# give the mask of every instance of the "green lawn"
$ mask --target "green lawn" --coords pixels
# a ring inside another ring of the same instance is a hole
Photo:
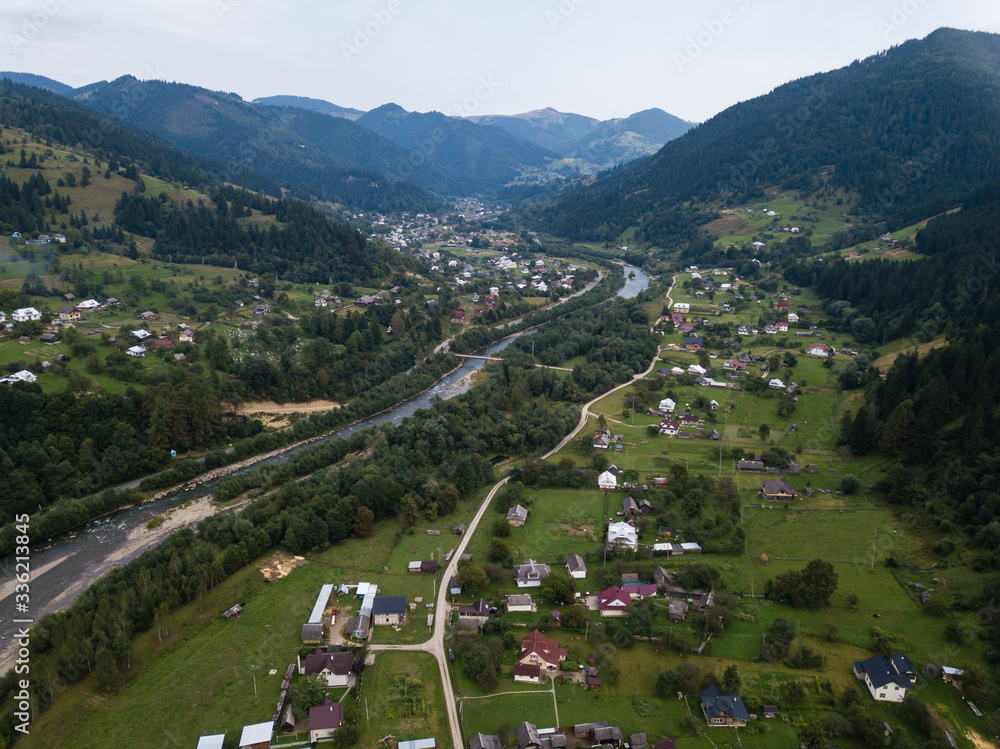
[[[398,741],[434,738],[438,747],[448,747],[452,745],[438,667],[434,657],[427,653],[387,652],[378,655],[374,665],[366,669],[363,675],[361,693],[353,705],[362,734],[358,746],[375,746],[384,736],[393,735]]]

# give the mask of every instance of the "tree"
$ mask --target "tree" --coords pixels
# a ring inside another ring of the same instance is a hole
[[[403,496],[400,505],[401,518],[404,525],[413,526],[419,522],[419,510],[415,499],[408,493]]]
[[[359,507],[355,516],[354,527],[354,532],[358,537],[365,538],[370,537],[373,530],[374,514],[371,509],[363,505]]]
[[[458,567],[457,580],[460,587],[465,591],[472,593],[482,590],[489,582],[488,576],[482,567],[469,564],[463,564]]]
[[[292,704],[294,712],[300,715],[307,714],[310,707],[320,704],[326,695],[325,690],[326,686],[324,680],[318,675],[311,675],[297,681],[292,694]]]
[[[676,669],[660,670],[655,683],[655,691],[657,696],[661,698],[666,699],[675,697],[677,693],[683,691],[685,679],[682,673]]]
[[[856,593],[852,593],[847,596],[846,600],[846,604],[849,609],[854,610],[858,607],[860,600]]]
[[[502,539],[494,537],[489,543],[487,554],[490,561],[497,562],[501,562],[507,560],[511,554],[508,546]]]
[[[556,569],[546,578],[542,582],[539,593],[540,597],[547,602],[558,605],[572,603],[575,591],[575,583],[564,569]]]
[[[801,749],[825,749],[827,742],[823,727],[816,721],[809,721],[799,732],[798,737]]]
[[[851,495],[856,494],[861,490],[863,485],[861,480],[856,475],[847,474],[842,477],[839,484],[839,490],[846,495]]]
[[[762,441],[768,441],[770,434],[770,428],[766,423],[762,423],[759,428],[759,436]]]
[[[722,679],[721,688],[726,694],[738,694],[742,686],[742,681],[739,674],[737,664],[732,664],[726,668]]]
[[[114,654],[110,650],[102,649],[97,653],[95,671],[98,685],[103,689],[110,691],[114,689],[118,686],[120,679],[120,675]]]

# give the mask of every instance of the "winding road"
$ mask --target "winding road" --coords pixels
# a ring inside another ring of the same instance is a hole
[[[422,643],[410,645],[385,645],[373,644],[368,647],[372,653],[399,651],[431,653],[437,661],[443,689],[450,730],[454,749],[463,749],[464,744],[456,697],[451,683],[445,646],[446,626],[450,616],[450,608],[447,599],[448,583],[457,573],[458,562],[495,496],[510,479],[504,478],[495,484],[484,499],[468,527],[444,572],[435,607],[434,631],[430,639]],[[644,372],[594,398],[583,406],[579,423],[559,444],[541,458],[546,459],[552,457],[584,429],[590,417],[590,408],[600,400],[617,391],[628,387],[651,373],[659,360],[660,345],[656,355]],[[671,293],[678,278],[675,274],[667,299],[672,303]]]

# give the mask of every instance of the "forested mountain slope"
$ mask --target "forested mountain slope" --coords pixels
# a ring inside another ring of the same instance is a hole
[[[678,204],[690,202],[698,206],[714,200],[736,203],[760,196],[764,187],[777,185],[790,189],[808,189],[824,180],[860,193],[859,215],[900,227],[950,206],[971,190],[992,180],[1000,169],[1000,35],[941,29],[924,39],[909,42],[846,67],[790,82],[761,97],[737,104],[665,146],[656,156],[633,162],[601,177],[594,185],[567,194],[541,215],[548,228],[572,238],[611,240],[633,225],[638,227],[637,239],[662,244],[690,239],[693,217],[677,213]]]

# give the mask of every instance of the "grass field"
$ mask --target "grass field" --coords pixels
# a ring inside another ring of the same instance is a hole
[[[387,652],[378,655],[374,665],[366,669],[363,675],[361,693],[353,707],[357,714],[361,735],[358,746],[374,746],[387,735],[393,735],[398,741],[434,738],[438,747],[452,747],[437,662],[427,653]],[[423,704],[423,710],[402,710],[403,698],[408,696],[410,705]],[[415,696],[405,694],[405,691],[415,692]],[[411,715],[400,715],[407,712],[415,713]]]

